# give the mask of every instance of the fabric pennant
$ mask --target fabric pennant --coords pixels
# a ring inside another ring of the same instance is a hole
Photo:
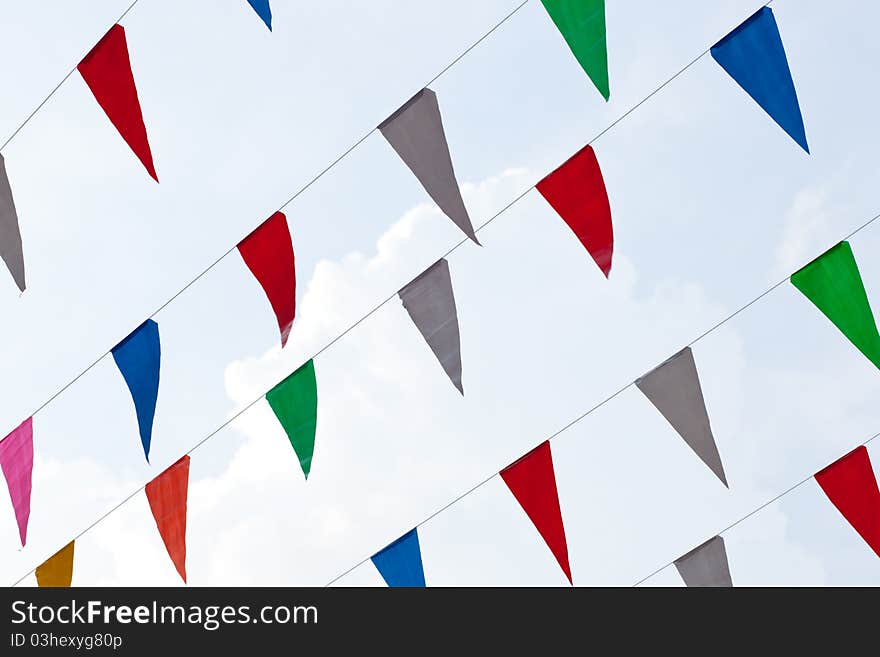
[[[151,177],[158,182],[130,62],[128,47],[124,28],[116,23],[84,58],[79,64],[77,68],[99,104],[122,137],[142,163]]]
[[[61,587],[70,588],[72,580],[74,555],[74,541],[72,541],[48,559],[36,569],[35,573],[38,587]]]
[[[559,501],[549,440],[539,446],[499,473],[503,480],[532,522],[552,552],[570,583],[572,578],[569,562],[567,543]]]
[[[440,259],[415,279],[402,288],[398,294],[411,318],[456,388],[463,394],[461,353],[460,348],[460,335],[457,314],[448,263],[445,259]]]
[[[770,8],[764,6],[711,48],[711,55],[744,91],[749,94],[782,129],[809,154],[803,120],[785,51],[773,12]]]
[[[186,565],[186,540],[187,506],[190,458],[187,454],[145,486],[145,491],[151,511],[166,549],[176,569],[183,581],[187,582]]]
[[[21,293],[26,289],[22,241],[18,217],[14,202],[10,183],[7,174],[4,156],[0,153],[0,254]]]
[[[880,557],[880,492],[867,448],[862,445],[815,475],[815,479],[832,503],[855,530],[868,544],[875,553]]]
[[[733,587],[724,541],[722,537],[716,536],[681,557],[673,563],[688,587]]]
[[[475,243],[479,245],[460,191],[453,168],[436,94],[426,87],[406,103],[379,126],[379,130],[444,213]]]
[[[844,335],[858,349],[876,366],[880,369],[880,337],[864,286],[850,244],[844,241],[839,243],[791,276],[791,283],[813,303]]]
[[[282,212],[276,212],[240,243],[237,247],[245,263],[260,284],[269,300],[277,319],[281,335],[281,344],[283,349],[288,338],[295,315],[296,280],[294,251],[286,217]]]
[[[306,480],[309,476],[315,443],[318,399],[316,377],[313,360],[309,360],[266,394],[266,399],[285,431],[293,448],[299,459]]]
[[[160,374],[160,342],[158,326],[152,319],[146,321],[137,329],[111,350],[113,358],[129,389],[135,406],[141,440],[146,458],[148,462],[151,443],[151,435],[157,400]]]
[[[389,587],[422,587],[426,586],[417,528],[414,528],[392,543],[371,557],[373,563]]]
[[[577,60],[606,101],[610,98],[606,35],[605,0],[542,0],[543,5],[568,45]]]
[[[26,544],[27,532],[31,501],[33,460],[33,420],[30,416],[0,442],[0,467],[5,477],[17,523],[22,547]]]
[[[612,264],[613,246],[613,229],[611,211],[603,176],[594,150],[588,145],[543,179],[535,187],[571,229],[605,275],[609,276]]]
[[[687,347],[659,366],[636,381],[636,385],[700,458],[727,487],[727,480],[710,425],[697,371],[691,349]]]
[[[272,19],[271,9],[269,0],[247,0],[250,5],[266,25],[271,32],[272,29],[271,21]]]

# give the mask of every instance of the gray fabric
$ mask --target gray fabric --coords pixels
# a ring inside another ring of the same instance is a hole
[[[427,87],[413,97],[379,126],[379,130],[414,174],[437,205],[470,239],[479,244],[475,234],[456,179],[443,127],[436,94]]]
[[[457,315],[449,268],[446,260],[442,258],[398,292],[405,308],[456,388],[463,394],[460,337]]]
[[[691,348],[688,347],[636,381],[636,385],[680,435],[692,449],[727,487],[727,481],[710,425]]]
[[[688,587],[733,587],[724,541],[720,536],[716,536],[678,559],[674,563],[676,568]]]
[[[4,157],[0,153],[0,254],[13,277],[19,289],[23,292],[26,288],[22,243],[17,215],[12,196],[12,192],[7,175]]]

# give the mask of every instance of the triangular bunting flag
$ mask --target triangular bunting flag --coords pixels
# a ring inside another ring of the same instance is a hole
[[[269,300],[277,319],[281,335],[282,349],[285,345],[295,317],[295,305],[296,283],[294,251],[286,217],[280,212],[276,212],[240,243],[237,247],[245,263],[260,284]]]
[[[542,0],[544,7],[559,30],[577,60],[607,102],[610,96],[606,38],[605,0]]]
[[[473,241],[479,244],[475,234],[456,179],[443,127],[436,94],[427,87],[418,93],[379,126],[379,130],[444,213]]]
[[[726,486],[728,485],[723,467],[712,432],[691,348],[687,347],[659,366],[636,381],[636,385],[700,458]]]
[[[26,286],[22,242],[18,218],[6,169],[5,160],[0,153],[0,255],[10,272],[18,288],[23,292]]]
[[[816,474],[815,479],[832,503],[869,546],[880,556],[880,492],[866,446],[861,446]]]
[[[500,475],[549,547],[569,581],[572,582],[565,531],[560,508],[549,440],[545,442],[511,465],[501,471]]]
[[[122,374],[134,401],[141,440],[146,458],[149,463],[152,426],[157,402],[160,370],[160,340],[157,322],[148,320],[120,343],[112,349],[114,361]]]
[[[131,67],[124,28],[116,23],[82,60],[77,68],[99,104],[120,134],[145,167],[149,174],[158,182]]]
[[[35,572],[38,587],[70,587],[72,580],[74,553],[74,541],[72,541],[60,550],[38,567]]]
[[[19,530],[20,540],[23,547],[26,543],[28,522],[30,513],[33,461],[33,429],[32,418],[28,418],[0,442],[0,465],[6,481]]]
[[[272,18],[271,10],[269,0],[247,0],[250,5],[267,26],[270,31],[272,30],[271,20]]]
[[[603,272],[608,277],[612,266],[613,244],[613,231],[611,210],[601,170],[592,147],[588,145],[539,182],[536,188],[571,229]]]
[[[265,394],[267,401],[284,429],[299,460],[306,479],[309,475],[314,450],[317,415],[317,384],[313,360],[310,360]]]
[[[417,529],[413,529],[371,557],[373,563],[389,587],[426,587]]]
[[[187,504],[190,457],[186,455],[145,486],[145,492],[158,529],[170,557],[182,579],[186,583],[186,540]]]
[[[732,587],[732,581],[724,542],[722,537],[716,536],[681,557],[674,562],[676,568],[688,587]]]
[[[845,241],[836,245],[791,276],[791,283],[800,291],[876,366],[880,369],[880,337],[861,277],[850,244]]]
[[[765,5],[711,48],[711,55],[742,89],[748,93],[787,134],[809,153],[803,120],[781,37],[772,10]]]
[[[441,259],[400,290],[398,294],[406,310],[457,389],[463,394],[460,336],[457,314],[448,263],[445,259]]]

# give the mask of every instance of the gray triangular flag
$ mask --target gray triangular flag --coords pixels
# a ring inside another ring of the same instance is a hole
[[[457,389],[463,394],[459,326],[448,264],[445,259],[441,259],[400,290],[399,295],[406,310]]]
[[[456,179],[444,131],[436,94],[426,87],[406,103],[379,126],[379,130],[414,174],[437,205],[470,239],[479,244],[475,234]]]
[[[0,254],[22,293],[26,287],[21,235],[16,210],[13,200],[11,187],[7,176],[4,157],[0,153]]]
[[[691,348],[687,347],[659,366],[636,381],[636,385],[702,460],[719,478],[727,486],[727,481],[710,425]]]
[[[676,568],[688,587],[733,587],[724,541],[720,536],[716,536],[673,562]]]

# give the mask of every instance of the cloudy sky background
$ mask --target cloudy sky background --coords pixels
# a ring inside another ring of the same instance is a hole
[[[192,454],[188,523],[188,571],[191,585],[324,585],[645,372],[877,214],[876,93],[870,84],[880,52],[872,30],[880,11],[862,2],[774,1],[813,152],[807,157],[707,56],[594,143],[610,195],[617,248],[608,282],[562,221],[534,190],[480,232],[483,249],[466,243],[449,257],[461,325],[465,398],[455,391],[395,298],[316,358],[320,413],[312,474],[306,484],[290,444],[265,402],[259,402]],[[258,224],[520,3],[508,1],[272,3],[274,32],[270,34],[244,0],[187,3],[141,0],[123,21],[160,183],[153,182],[107,120],[76,72],[3,151],[22,225],[29,288],[20,298],[10,278],[1,288],[4,435]],[[10,585],[250,403],[461,240],[461,233],[438,210],[377,132],[286,208],[298,261],[298,316],[287,349],[279,350],[276,323],[262,292],[235,251],[157,315],[162,341],[162,376],[149,466],[144,462],[129,392],[109,355],[35,416],[34,486],[28,546],[21,550],[10,504],[0,501],[0,572]],[[554,439],[552,446],[575,584],[633,584],[880,431],[878,372],[788,282],[692,346],[731,490],[726,490],[636,389],[629,388]],[[761,5],[755,0],[608,3],[611,102],[605,103],[580,69],[538,0],[531,0],[496,32],[430,86],[437,93],[458,177],[475,226],[486,221]],[[724,534],[735,584],[880,584],[880,562],[811,481]],[[563,585],[566,580],[524,513],[497,477],[419,529],[428,585]],[[6,6],[0,32],[0,76],[9,92],[0,107],[0,136],[11,133],[129,3],[54,1]],[[141,492],[77,541],[74,585],[179,584]],[[870,299],[880,294],[880,231],[871,225],[852,240]],[[337,583],[369,586],[383,583],[369,561]],[[673,567],[646,583],[681,585]],[[880,447],[868,445],[877,469]]]

